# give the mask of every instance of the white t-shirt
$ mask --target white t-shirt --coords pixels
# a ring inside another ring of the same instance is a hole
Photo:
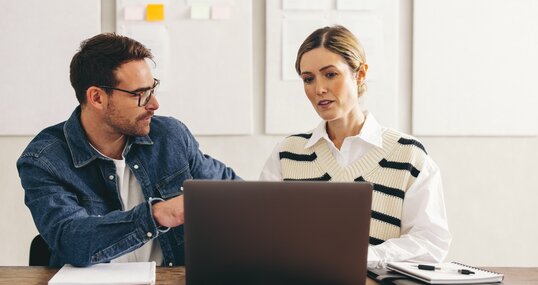
[[[122,205],[122,210],[127,211],[142,203],[146,203],[140,184],[134,175],[132,175],[130,168],[126,166],[125,159],[120,160],[109,158],[114,162],[116,169],[117,187],[120,191],[120,201]],[[141,247],[131,252],[111,260],[111,262],[140,262],[155,261],[157,265],[161,265],[163,261],[163,254],[158,239],[152,239]],[[96,149],[101,155],[105,156]]]

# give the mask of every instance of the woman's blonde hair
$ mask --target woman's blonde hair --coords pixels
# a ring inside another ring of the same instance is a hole
[[[335,26],[319,28],[308,36],[299,48],[295,64],[295,68],[298,74],[301,75],[300,63],[302,56],[307,52],[317,48],[322,47],[343,57],[353,72],[358,72],[361,66],[362,65],[366,64],[366,59],[364,49],[356,37],[346,28],[340,25]],[[363,80],[358,89],[358,95],[361,96],[366,91],[367,87]]]

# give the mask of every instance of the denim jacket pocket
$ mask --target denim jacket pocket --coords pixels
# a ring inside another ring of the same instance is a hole
[[[156,184],[156,188],[160,194],[162,198],[166,199],[177,196],[182,194],[181,187],[184,181],[188,179],[192,179],[192,175],[190,173],[190,169],[188,165],[183,166],[180,170],[173,173],[163,178]]]

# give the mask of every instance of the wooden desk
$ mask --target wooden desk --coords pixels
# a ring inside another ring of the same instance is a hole
[[[0,267],[0,285],[46,285],[47,283],[58,270],[58,269],[43,267],[24,267]],[[508,285],[534,285],[538,284],[538,267],[527,268],[509,267],[489,267],[485,269],[505,273],[505,280],[499,284]],[[156,280],[156,285],[184,285],[184,267],[157,267]]]
[[[22,266],[18,267],[0,267],[0,285],[47,285],[48,282],[59,269],[55,268],[41,267],[35,266],[29,267]],[[184,267],[157,267],[156,276],[156,285],[184,285]]]

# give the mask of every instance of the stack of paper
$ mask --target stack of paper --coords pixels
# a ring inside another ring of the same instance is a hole
[[[53,277],[48,283],[50,285],[109,285],[150,285],[155,284],[155,276],[156,266],[155,262],[133,262],[129,263],[119,263],[99,264],[88,267],[74,267],[70,265],[63,266]]]

